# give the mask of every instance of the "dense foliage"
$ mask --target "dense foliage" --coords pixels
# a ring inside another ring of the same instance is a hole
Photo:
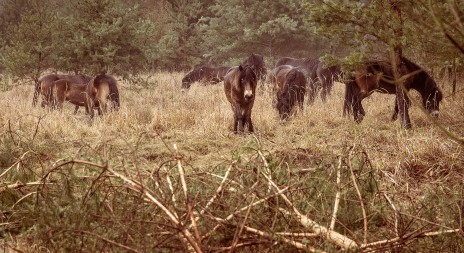
[[[222,65],[236,64],[251,52],[263,54],[270,65],[281,56],[306,57],[319,57],[330,53],[333,59],[348,63],[375,56],[384,55],[391,43],[399,44],[404,47],[406,54],[412,55],[429,68],[434,67],[440,68],[463,65],[463,60],[459,50],[463,40],[462,6],[451,0],[443,3],[395,0],[387,1],[333,1],[311,0],[244,1],[240,0],[214,1],[201,1],[167,0],[154,2],[141,0],[77,0],[66,2],[54,0],[0,0],[1,67],[7,73],[17,77],[35,79],[46,70],[93,73],[108,72],[123,75],[132,75],[154,69],[188,69],[197,63],[210,63]],[[402,14],[402,23],[391,18],[393,14],[392,5],[399,6]],[[399,35],[393,32],[400,26],[403,32]]]

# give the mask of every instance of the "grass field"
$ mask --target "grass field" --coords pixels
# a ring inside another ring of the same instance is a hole
[[[445,95],[437,125],[430,121],[415,104],[410,110],[413,127],[410,131],[401,129],[398,121],[390,121],[395,96],[375,94],[362,102],[367,114],[361,125],[342,115],[344,85],[337,82],[328,101],[323,104],[320,98],[286,122],[280,122],[277,111],[271,106],[273,97],[268,82],[259,85],[252,116],[255,134],[242,136],[232,133],[232,112],[224,94],[222,83],[211,86],[195,84],[187,91],[180,91],[182,73],[159,72],[142,78],[136,83],[119,82],[121,109],[90,121],[83,108],[74,116],[71,104],[66,105],[63,111],[49,111],[40,107],[32,107],[33,85],[20,85],[0,93],[0,194],[2,214],[0,224],[0,248],[8,252],[167,252],[189,251],[292,252],[321,250],[331,252],[346,249],[361,251],[463,252],[464,168],[463,145],[451,137],[464,138],[464,96],[462,92],[451,98],[447,81],[439,82]]]

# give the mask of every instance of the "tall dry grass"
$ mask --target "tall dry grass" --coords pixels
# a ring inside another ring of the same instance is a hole
[[[453,229],[461,225],[463,202],[457,196],[463,196],[464,162],[463,147],[426,118],[415,104],[410,110],[413,130],[402,130],[398,122],[389,121],[394,107],[394,95],[374,94],[363,102],[367,115],[361,125],[342,115],[344,84],[336,83],[326,104],[318,98],[313,105],[305,104],[305,108],[287,122],[280,122],[277,111],[271,106],[273,97],[269,83],[260,83],[252,114],[255,130],[255,134],[242,136],[232,133],[232,112],[224,94],[222,84],[206,86],[195,84],[187,92],[180,89],[182,73],[158,72],[145,77],[146,86],[120,81],[121,109],[90,121],[82,107],[77,115],[72,115],[73,106],[67,104],[62,111],[49,111],[40,107],[32,107],[33,86],[21,85],[0,93],[0,119],[1,125],[0,150],[0,182],[5,185],[39,181],[50,174],[49,183],[61,182],[58,173],[49,173],[64,161],[78,160],[99,164],[104,164],[130,178],[145,182],[149,176],[176,166],[170,163],[176,159],[183,164],[193,197],[200,207],[217,188],[219,183],[210,178],[201,183],[202,176],[211,173],[222,174],[230,164],[242,168],[231,181],[243,186],[261,169],[267,168],[281,187],[296,185],[294,200],[304,213],[328,226],[335,192],[342,192],[346,217],[339,217],[336,228],[347,236],[361,243],[363,231],[360,221],[369,221],[369,241],[392,238],[400,234],[399,227],[408,233],[426,224],[436,224],[431,230]],[[2,220],[5,232],[0,234],[7,245],[31,252],[38,249],[56,250],[60,243],[54,244],[40,236],[51,229],[28,223],[17,227],[12,215],[4,212]],[[441,113],[438,123],[455,136],[464,138],[464,95],[460,93],[450,98],[447,82],[441,82],[445,97],[440,107]],[[19,198],[34,198],[17,193],[16,188],[1,191],[2,208],[14,211]],[[350,176],[349,167],[358,178],[369,217],[362,216]],[[249,196],[242,198],[235,196],[221,200],[222,207],[216,210],[237,210]],[[70,175],[94,178],[99,174],[87,166],[75,164]],[[320,239],[309,239],[310,244],[329,251],[340,248]],[[222,244],[230,245],[229,237],[221,231],[222,239],[209,239],[212,252]],[[269,223],[254,216],[253,222],[271,227],[282,222],[280,218]],[[342,169],[343,189],[336,187],[336,168]],[[163,186],[169,189],[169,182],[157,178],[153,191]],[[419,241],[410,247],[417,250],[435,243]],[[16,238],[28,237],[37,247],[29,247]],[[237,240],[251,240],[243,231],[241,236],[231,236]],[[306,230],[295,223],[285,229]],[[31,211],[36,216],[31,220],[45,222],[43,217]],[[181,193],[180,182],[172,182],[179,187],[170,191]],[[453,252],[449,242],[441,250]],[[116,242],[128,242],[115,235],[112,240]],[[261,194],[270,194],[263,182]],[[106,248],[114,244],[106,242],[103,251],[113,251]],[[269,240],[262,244],[270,245],[273,237],[263,237]],[[422,206],[437,203],[437,209]],[[449,202],[439,199],[451,194]],[[285,252],[285,246],[274,250]],[[311,192],[312,187],[319,188],[318,192]],[[433,213],[424,216],[422,210]],[[376,190],[368,191],[374,184]]]

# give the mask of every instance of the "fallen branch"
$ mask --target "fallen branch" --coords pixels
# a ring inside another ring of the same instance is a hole
[[[342,158],[340,155],[338,162],[338,164],[336,174],[336,186],[337,191],[335,197],[334,205],[331,222],[329,228],[330,230],[334,230],[337,216],[338,209],[339,207],[340,197],[341,185],[340,187],[341,181],[341,171],[340,173],[342,162]]]
[[[463,230],[461,229],[451,229],[447,230],[442,230],[430,232],[427,232],[417,233],[413,235],[405,235],[401,237],[397,237],[390,239],[374,242],[360,245],[359,250],[364,251],[369,251],[383,246],[400,242],[404,242],[406,240],[410,240],[418,238],[430,237],[434,236],[463,232]]]
[[[302,225],[310,229],[317,234],[318,234],[327,239],[331,242],[345,249],[353,249],[357,247],[357,243],[349,238],[336,232],[329,229],[319,224],[305,216],[300,213],[293,204],[282,192],[278,194],[293,210],[294,214],[290,213],[288,210],[281,208],[278,209],[285,214],[290,216],[292,215],[296,215]],[[277,192],[281,191],[277,185],[268,177],[263,173],[264,176],[268,181],[276,190]]]
[[[363,242],[365,245],[367,242],[367,235],[368,231],[367,218],[366,212],[363,199],[360,191],[356,181],[356,177],[355,177],[351,162],[352,154],[354,148],[353,146],[348,155],[348,161],[347,163],[350,170],[351,176],[352,181],[358,196],[358,200],[359,200],[362,212],[364,228],[363,227],[364,231]]]

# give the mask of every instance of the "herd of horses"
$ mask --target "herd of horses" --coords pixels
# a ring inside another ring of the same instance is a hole
[[[353,115],[355,122],[361,122],[365,114],[361,101],[374,92],[393,94],[398,94],[391,63],[383,61],[372,61],[361,64],[353,71],[347,74],[342,72],[340,66],[327,66],[318,59],[304,58],[299,59],[284,57],[277,61],[273,70],[267,75],[263,55],[251,53],[240,65],[229,67],[196,66],[183,77],[181,88],[187,89],[195,82],[209,83],[213,84],[223,82],[225,95],[232,108],[234,120],[234,132],[243,133],[246,127],[250,133],[254,131],[251,114],[254,103],[258,81],[268,78],[273,88],[274,100],[273,105],[278,112],[281,120],[286,120],[299,109],[303,109],[305,96],[312,104],[320,91],[322,101],[325,102],[331,91],[334,82],[343,82],[345,86],[345,93],[343,115]],[[105,113],[110,105],[116,110],[120,107],[119,92],[115,78],[109,75],[104,74],[91,77],[84,75],[66,75],[50,74],[41,78],[36,82],[33,100],[33,106],[37,104],[39,96],[43,97],[42,106],[60,110],[65,100],[75,105],[75,114],[82,105],[90,117],[94,118],[94,109],[98,110],[99,115]],[[409,91],[411,89],[418,91],[422,98],[422,105],[432,116],[439,117],[439,105],[443,96],[437,84],[429,74],[419,66],[403,56],[399,66],[406,77],[403,82],[404,88]],[[409,96],[404,96],[405,104],[400,104],[398,97],[395,101],[395,108],[391,120],[396,120],[399,111],[399,106],[405,106],[403,112],[409,121],[408,109],[410,105]]]
[[[109,105],[115,110],[118,110],[120,106],[119,93],[116,79],[109,75],[104,74],[98,75],[93,78],[86,75],[70,75],[48,74],[39,79],[36,83],[33,99],[33,107],[37,104],[40,94],[42,97],[42,107],[47,107],[51,109],[62,109],[65,100],[75,105],[74,113],[78,112],[79,107],[85,107],[86,112],[92,119],[94,116],[94,110],[97,109],[99,116],[107,112]]]
[[[313,103],[320,90],[321,100],[325,102],[331,91],[334,82],[343,82],[345,86],[345,93],[343,109],[343,115],[353,115],[355,122],[361,122],[365,114],[361,101],[375,92],[390,94],[398,94],[392,65],[385,61],[371,61],[358,65],[356,69],[349,73],[343,73],[340,66],[327,66],[318,59],[306,58],[297,58],[284,57],[277,61],[274,68],[267,77],[273,88],[274,100],[273,105],[279,113],[281,120],[287,120],[298,106],[302,111],[305,95],[309,103]],[[189,88],[192,83],[196,81],[207,83],[216,83],[224,81],[224,88],[227,99],[231,105],[234,117],[234,132],[242,133],[246,125],[249,132],[253,131],[251,116],[257,82],[266,78],[266,70],[262,56],[258,54],[251,54],[240,66],[227,67],[197,66],[182,79],[182,88]],[[439,117],[439,105],[443,97],[442,93],[437,84],[429,74],[418,65],[403,56],[398,65],[405,77],[402,85],[407,91],[414,89],[421,95],[423,107],[434,117]],[[405,120],[405,127],[410,127],[409,111],[410,99],[406,94],[402,105],[396,98],[392,120],[396,120],[401,106]]]

